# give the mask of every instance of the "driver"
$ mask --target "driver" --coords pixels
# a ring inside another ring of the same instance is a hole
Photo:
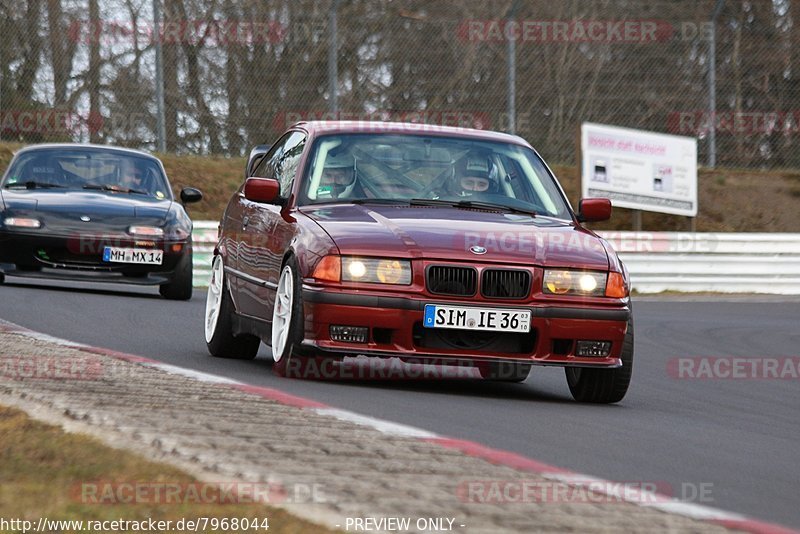
[[[143,178],[143,173],[141,168],[135,163],[130,160],[123,165],[120,182],[123,187],[134,190],[142,190]]]
[[[472,196],[476,194],[486,193],[493,194],[498,192],[499,188],[497,182],[492,174],[491,164],[488,158],[482,155],[470,154],[460,160],[455,166],[452,187],[452,193],[458,196]]]
[[[336,155],[328,154],[326,158],[321,177],[319,189],[319,195],[327,196],[329,193],[331,198],[351,198],[359,195],[353,193],[357,189],[356,168],[356,162],[354,157],[348,153],[342,153]]]

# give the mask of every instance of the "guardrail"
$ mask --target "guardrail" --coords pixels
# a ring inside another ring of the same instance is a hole
[[[193,282],[195,287],[207,287],[210,276],[211,265],[214,247],[217,241],[218,221],[194,221],[192,237],[193,249]]]
[[[640,293],[656,293],[665,291],[741,293],[800,294],[800,234],[762,233],[684,233],[662,232],[602,232],[603,237],[610,242],[630,271],[633,288]]]
[[[630,271],[633,289],[640,293],[656,293],[665,291],[741,293],[800,294],[800,234],[762,233],[691,233],[669,232],[600,232],[618,252]],[[213,248],[216,241],[218,223],[214,221],[195,221],[193,234],[194,250],[194,284],[199,287],[205,286],[209,277]]]

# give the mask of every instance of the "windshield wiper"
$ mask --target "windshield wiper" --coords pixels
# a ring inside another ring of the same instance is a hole
[[[87,184],[82,187],[85,189],[98,190],[116,192],[130,194],[134,194],[149,195],[149,193],[145,191],[128,188],[115,185],[101,184]]]
[[[445,205],[465,209],[501,210],[513,213],[525,214],[534,217],[537,215],[535,211],[510,206],[502,204],[481,201],[461,200],[425,199],[412,199],[408,202],[413,206],[428,206]]]
[[[16,188],[23,188],[27,189],[46,188],[64,188],[65,186],[58,184],[48,183],[44,182],[30,181],[24,182],[18,182],[4,185],[6,189]]]

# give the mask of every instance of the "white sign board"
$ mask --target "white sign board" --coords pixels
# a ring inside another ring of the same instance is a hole
[[[589,123],[583,123],[581,131],[582,173],[582,194],[583,198],[596,197],[610,198],[614,206],[695,217],[698,211],[697,196],[697,140],[692,138]]]

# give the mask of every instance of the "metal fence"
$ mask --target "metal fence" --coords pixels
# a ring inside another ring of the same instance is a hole
[[[530,140],[550,161],[574,162],[576,129],[581,122],[590,121],[700,137],[700,162],[730,166],[800,167],[800,0],[499,0],[495,2],[396,0],[5,0],[0,5],[0,137],[19,141],[80,140],[183,153],[244,155],[249,146],[274,139],[287,124],[304,119],[342,118],[421,121],[513,131]]]

